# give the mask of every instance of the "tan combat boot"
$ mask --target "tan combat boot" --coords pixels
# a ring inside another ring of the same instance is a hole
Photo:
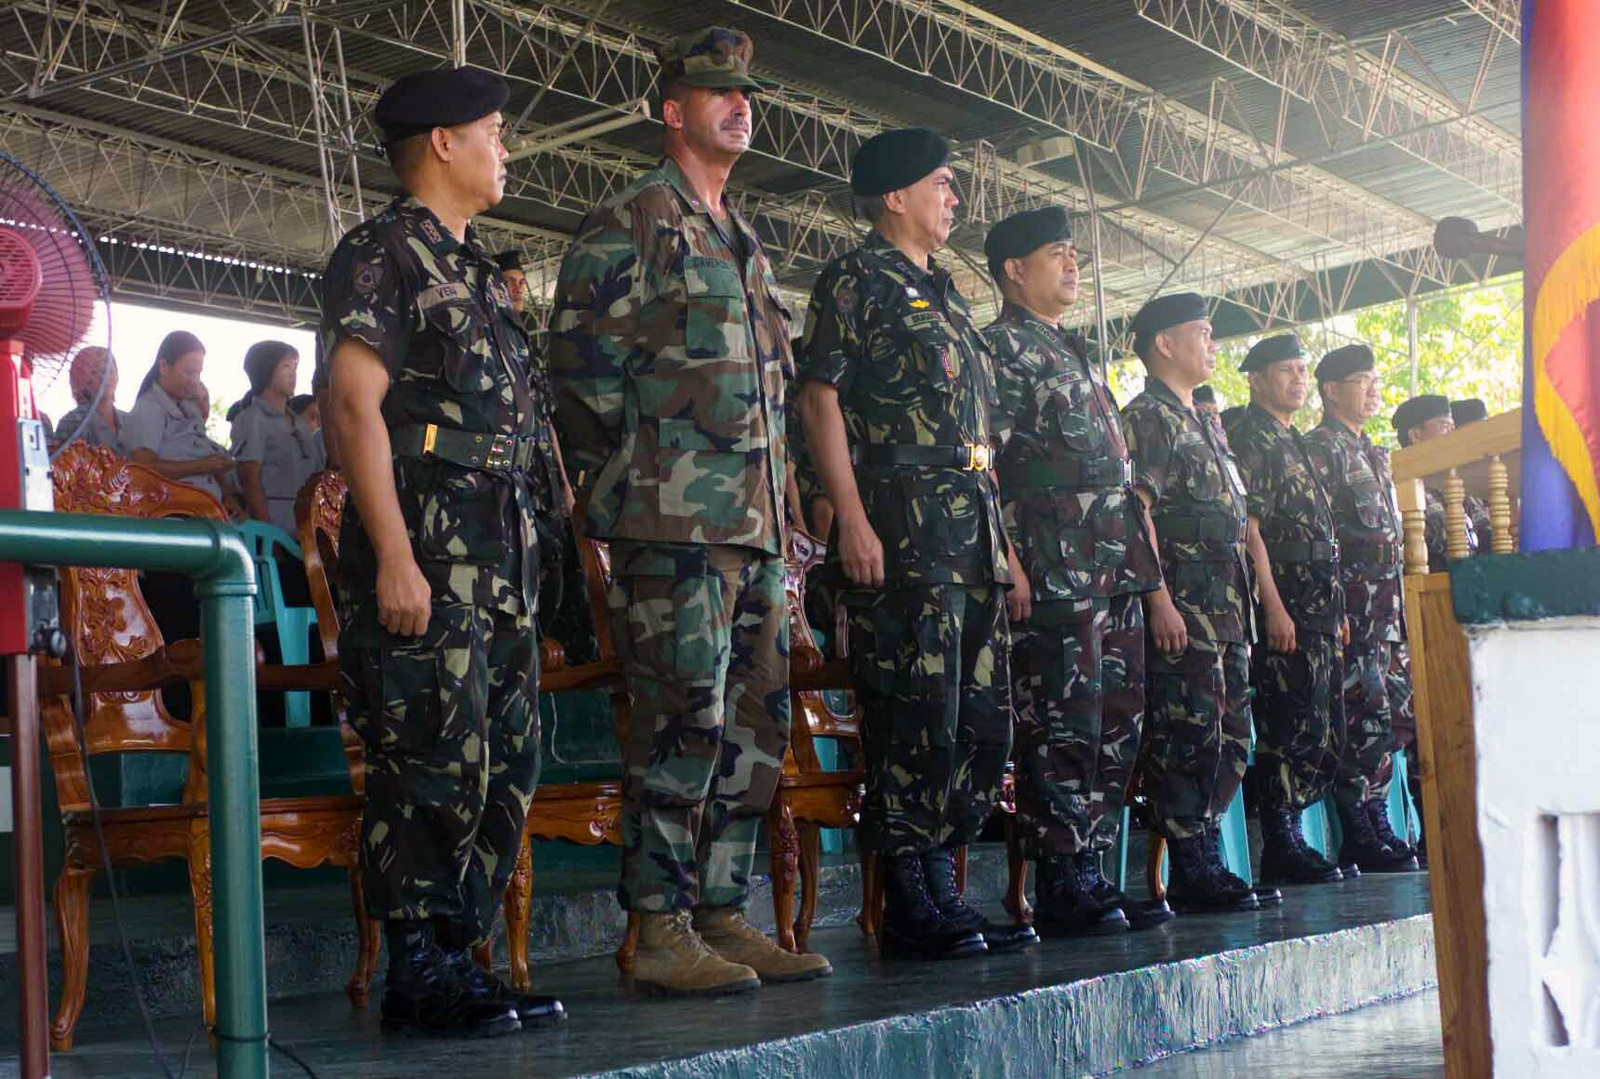
[[[708,946],[724,959],[754,969],[763,982],[787,982],[807,980],[832,975],[831,965],[823,956],[813,953],[796,954],[785,950],[763,933],[748,924],[742,910],[730,907],[703,909],[695,917],[695,928]]]
[[[690,911],[681,910],[668,913],[641,913],[639,939],[632,975],[637,988],[644,993],[669,996],[716,996],[747,991],[759,987],[761,981],[754,969],[725,959],[706,945],[692,928]]]

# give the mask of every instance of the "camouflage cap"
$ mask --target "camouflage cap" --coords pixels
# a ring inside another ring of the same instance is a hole
[[[711,26],[675,38],[657,47],[656,54],[661,65],[660,84],[663,88],[673,82],[705,88],[743,88],[749,90],[762,90],[762,85],[750,77],[748,68],[753,55],[753,44],[747,35],[737,29]]]

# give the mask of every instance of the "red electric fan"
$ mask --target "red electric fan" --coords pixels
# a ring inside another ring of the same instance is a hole
[[[99,307],[109,340],[109,295],[105,273],[91,240],[69,208],[36,174],[8,155],[0,154],[0,510],[52,511],[53,501],[46,439],[34,405],[34,379],[47,384],[60,374],[71,352],[86,337]],[[17,905],[16,928],[22,991],[19,995],[20,1074],[26,1079],[47,1075],[45,929],[41,852],[39,727],[33,651],[64,652],[58,617],[54,570],[0,561],[0,655],[7,678],[6,710],[11,736]],[[106,381],[104,375],[90,407],[97,405]]]

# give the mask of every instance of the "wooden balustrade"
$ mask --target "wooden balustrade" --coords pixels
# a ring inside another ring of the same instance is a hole
[[[1478,553],[1508,553],[1514,550],[1519,493],[1521,413],[1520,408],[1463,427],[1445,436],[1400,449],[1392,455],[1392,466],[1405,528],[1405,561],[1407,574],[1425,574],[1429,569],[1424,534],[1425,487],[1436,491],[1444,502],[1447,556],[1451,561],[1469,555],[1467,496],[1474,496],[1487,504],[1492,536],[1478,536]]]

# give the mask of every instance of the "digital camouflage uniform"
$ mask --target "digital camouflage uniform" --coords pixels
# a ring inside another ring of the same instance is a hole
[[[1444,572],[1448,570],[1448,539],[1445,503],[1439,492],[1430,487],[1425,487],[1425,537],[1430,572]],[[1473,503],[1479,501],[1469,495],[1464,507],[1468,555],[1477,553],[1482,547],[1478,531],[1478,518],[1472,511],[1482,507],[1481,502],[1475,507]]]
[[[1008,304],[983,334],[995,352],[997,464],[1004,520],[1032,590],[1030,619],[1010,625],[1018,829],[1025,857],[1035,858],[1109,849],[1115,841],[1126,790],[1138,752],[1144,711],[1145,631],[1141,593],[1159,585],[1159,573],[1131,484],[1132,469],[1115,402],[1081,336],[1063,332],[1020,307]]]
[[[1143,788],[1153,804],[1157,829],[1170,840],[1196,837],[1228,807],[1244,774],[1250,744],[1249,653],[1253,635],[1251,578],[1244,551],[1247,523],[1245,489],[1219,421],[1188,409],[1165,383],[1153,377],[1123,412],[1125,433],[1135,466],[1135,486],[1149,492],[1163,580],[1188,632],[1188,648],[1174,655],[1150,647],[1147,661],[1146,780]]]
[[[799,377],[836,386],[863,506],[884,550],[885,586],[881,589],[846,588],[839,596],[848,613],[847,646],[854,684],[862,707],[868,792],[859,835],[863,850],[896,857],[975,841],[997,798],[1010,748],[1010,686],[1004,592],[1009,580],[995,487],[984,470],[957,466],[958,447],[989,446],[994,387],[991,355],[949,273],[935,262],[921,269],[874,230],[860,248],[830,262],[814,285]],[[907,446],[947,458],[947,465],[887,463],[885,458]],[[845,586],[836,542],[828,553],[831,577]]]
[[[1259,641],[1252,654],[1251,673],[1256,741],[1251,790],[1263,807],[1302,810],[1319,800],[1332,784],[1343,747],[1342,670],[1344,603],[1331,501],[1309,460],[1301,433],[1252,402],[1226,433],[1246,484],[1248,513],[1257,519],[1278,591],[1296,629],[1296,651],[1281,653]]]
[[[591,492],[586,534],[611,541],[611,630],[632,698],[631,733],[624,751],[623,871],[619,897],[625,909],[656,913],[695,907],[744,906],[759,825],[776,791],[789,736],[788,623],[783,578],[784,378],[792,369],[788,322],[770,265],[752,228],[732,209],[719,223],[675,163],[669,158],[591,212],[562,265],[551,326],[550,364],[565,452]]]
[[[1395,712],[1409,700],[1409,679],[1389,674],[1395,646],[1403,642],[1401,615],[1401,535],[1386,451],[1329,416],[1306,436],[1305,444],[1324,487],[1332,497],[1341,555],[1341,573],[1352,639],[1345,650],[1344,695],[1346,741],[1334,787],[1335,799],[1347,811],[1382,793],[1380,777],[1386,775]],[[1400,700],[1402,680],[1407,687]]]
[[[415,558],[434,595],[430,622],[421,637],[391,635],[379,624],[375,593],[378,562],[354,499],[345,504],[340,545],[341,595],[340,678],[352,725],[365,743],[367,774],[361,853],[367,900],[373,916],[409,922],[442,915],[486,939],[514,862],[538,773],[537,652],[532,634],[538,559],[533,527],[534,485],[524,468],[476,468],[401,449],[419,425],[513,437],[520,448],[536,433],[537,410],[528,381],[529,350],[501,278],[470,227],[459,243],[419,201],[406,197],[353,230],[339,244],[324,276],[318,366],[326,365],[338,343],[353,338],[379,353],[392,379],[381,409],[395,451],[394,482]]]

